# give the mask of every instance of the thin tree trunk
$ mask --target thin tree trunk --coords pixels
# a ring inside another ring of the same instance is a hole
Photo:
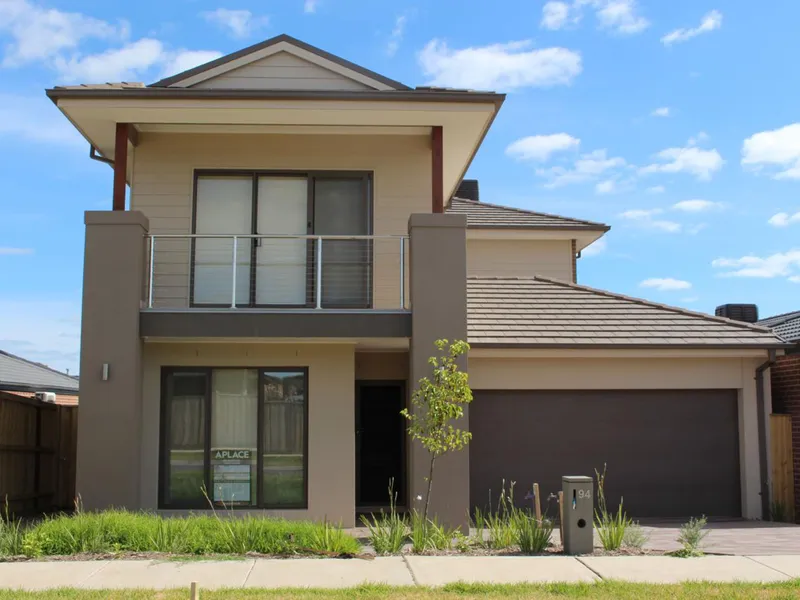
[[[434,471],[434,467],[436,458],[436,454],[432,454],[431,457],[430,467],[428,481],[428,486],[425,505],[424,514],[424,520],[427,525],[430,500],[432,487],[432,480]]]

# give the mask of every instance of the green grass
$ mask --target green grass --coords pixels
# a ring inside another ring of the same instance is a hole
[[[591,600],[621,600],[645,598],[649,600],[699,600],[708,598],[773,600],[796,599],[800,593],[800,579],[793,582],[766,585],[754,584],[729,584],[691,583],[675,585],[658,585],[605,582],[594,584],[500,585],[468,584],[453,584],[438,588],[412,587],[397,587],[370,585],[338,590],[310,589],[280,589],[270,590],[258,589],[200,590],[203,600],[275,599],[296,600],[311,600],[321,598],[344,600],[353,598],[362,599],[400,600],[412,599],[457,600],[488,598],[549,599],[579,598]],[[156,591],[150,590],[88,590],[63,589],[39,592],[27,592],[0,590],[0,600],[187,600],[188,589]]]
[[[111,510],[97,513],[79,513],[48,518],[22,531],[22,540],[0,546],[0,557],[22,553],[31,556],[72,555],[82,553],[158,552],[174,554],[204,555],[209,554],[244,554],[252,552],[278,555],[328,553],[341,554],[354,554],[360,551],[360,544],[340,527],[327,523],[317,523],[248,516],[227,518],[216,515],[192,515],[185,518],[169,518],[151,514]],[[1,545],[5,537],[0,536]]]

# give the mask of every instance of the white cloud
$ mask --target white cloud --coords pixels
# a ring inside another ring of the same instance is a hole
[[[661,291],[672,291],[689,289],[693,286],[690,282],[671,278],[648,278],[639,283],[640,287],[651,288]]]
[[[237,10],[223,8],[219,8],[213,11],[206,11],[200,14],[208,22],[213,23],[227,30],[234,38],[241,39],[249,37],[256,31],[269,23],[269,18],[266,16],[255,16],[251,11],[243,9]]]
[[[304,12],[310,14],[315,13],[318,5],[318,0],[305,0],[304,5]]]
[[[658,153],[655,157],[665,162],[651,164],[640,169],[639,174],[645,174],[661,172],[666,173],[676,173],[683,172],[691,174],[702,180],[710,180],[713,174],[721,168],[725,162],[716,149],[706,150],[692,146],[682,148],[678,147],[668,148]]]
[[[15,247],[0,247],[0,256],[10,256],[29,255],[33,253],[33,249],[29,248]]]
[[[574,163],[571,169],[561,166],[556,166],[546,169],[537,169],[536,174],[549,180],[544,187],[551,189],[571,184],[595,180],[608,171],[626,166],[626,161],[620,157],[607,157],[607,149],[600,149],[589,153],[581,155]]]
[[[0,33],[6,32],[12,40],[6,47],[1,66],[10,67],[17,67],[36,61],[48,61],[63,52],[75,50],[84,39],[121,40],[128,36],[128,23],[122,22],[116,25],[78,13],[43,8],[25,0],[0,0]]]
[[[800,283],[800,275],[796,275],[794,276],[790,276],[787,280],[793,283]]]
[[[571,4],[563,1],[550,1],[543,6],[540,27],[547,29],[556,30],[561,29],[571,24],[576,24],[582,19],[584,6],[595,10],[595,14],[600,28],[609,30],[617,34],[632,34],[639,33],[650,25],[649,21],[638,14],[639,8],[636,0],[573,0]]]
[[[657,186],[652,186],[645,189],[646,193],[651,194],[659,194],[664,193],[667,189],[663,186],[659,185]]]
[[[542,9],[542,19],[540,25],[544,29],[557,30],[563,28],[567,23],[569,19],[570,7],[566,2],[556,1],[550,1],[545,4]]]
[[[730,269],[722,274],[722,276],[764,278],[786,277],[792,280],[800,270],[800,249],[796,249],[783,253],[777,253],[764,257],[749,255],[737,259],[725,258],[719,258],[712,261],[712,266],[716,268]]]
[[[171,54],[171,56],[167,61],[162,70],[161,78],[177,74],[214,60],[222,56],[222,53],[217,51],[196,51],[182,50]]]
[[[54,144],[85,147],[85,142],[82,137],[77,131],[52,105],[43,95],[34,97],[15,95],[0,94],[0,140],[5,136],[22,140],[47,144]]]
[[[650,25],[649,21],[645,18],[637,14],[638,8],[636,0],[593,0],[592,3],[598,9],[596,14],[602,28],[608,29],[620,34],[633,34],[640,33]]]
[[[403,39],[407,20],[407,15],[401,15],[396,17],[394,26],[387,44],[386,52],[388,56],[392,57],[396,54]]]
[[[784,212],[780,212],[772,216],[768,221],[769,224],[778,227],[785,227],[795,223],[800,223],[800,211],[791,214]]]
[[[745,166],[749,166],[759,171],[766,166],[777,166],[779,171],[772,176],[776,179],[800,179],[800,123],[794,123],[778,129],[759,132],[743,141],[741,163]]]
[[[595,186],[595,193],[602,195],[611,194],[618,191],[615,180],[610,179],[597,183]]]
[[[459,88],[512,90],[523,87],[546,87],[569,84],[582,70],[581,53],[558,47],[533,49],[531,40],[516,41],[480,47],[470,47],[458,50],[451,50],[445,42],[435,39],[429,42],[419,54],[418,58],[424,73],[428,78],[427,85]]]
[[[693,136],[688,139],[687,144],[689,146],[695,146],[699,144],[708,140],[710,136],[704,131],[700,131],[696,136]]]
[[[164,46],[159,40],[144,38],[117,49],[111,49],[101,53],[81,57],[76,54],[68,59],[61,57],[56,57],[54,63],[60,74],[61,81],[78,82],[94,82],[129,81],[134,80],[163,60],[164,52]]]
[[[634,222],[639,228],[671,233],[678,233],[682,231],[682,225],[676,222],[662,219],[655,219],[654,217],[663,213],[663,209],[657,208],[652,209],[632,209],[619,214],[620,218]]]
[[[670,107],[660,107],[655,109],[651,112],[651,116],[658,117],[670,117]]]
[[[601,238],[596,241],[592,243],[581,251],[581,257],[587,258],[599,255],[607,250],[607,243],[605,238]]]
[[[722,203],[699,199],[693,199],[691,200],[686,200],[678,202],[672,206],[672,209],[682,211],[695,213],[724,208]]]
[[[580,143],[579,139],[564,133],[556,133],[558,134],[529,136],[519,139],[510,144],[506,149],[506,154],[521,160],[528,160],[544,162],[548,160],[553,153],[567,150],[576,149]]]
[[[680,28],[670,32],[660,39],[663,44],[668,46],[674,43],[679,43],[687,41],[703,33],[710,32],[721,27],[722,23],[722,13],[717,10],[712,10],[703,17],[699,26],[694,28]]]

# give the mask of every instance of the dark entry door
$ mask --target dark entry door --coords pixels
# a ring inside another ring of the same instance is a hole
[[[403,382],[381,382],[359,381],[356,385],[356,502],[359,509],[389,506],[389,484],[393,479],[393,488],[399,505],[406,505],[405,432],[405,420],[399,413],[405,406],[405,392]]]

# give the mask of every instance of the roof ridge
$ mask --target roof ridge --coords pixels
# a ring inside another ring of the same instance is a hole
[[[479,201],[453,196],[450,203],[448,203],[448,207],[452,205],[452,201],[456,200],[477,206],[484,206],[502,209],[523,214],[543,216],[551,218],[564,220],[586,225],[591,225],[611,229],[608,225],[603,223],[570,217],[549,213],[496,204]]]
[[[42,363],[36,362],[11,353],[0,349],[0,355],[1,355],[41,368],[45,369],[51,372],[73,380],[77,385],[78,380],[73,376],[61,371],[57,370]]]
[[[649,306],[666,310],[679,314],[702,318],[709,321],[718,322],[736,326],[745,329],[768,333],[772,333],[771,328],[743,322],[696,311],[693,311],[626,295],[565,281],[543,277],[536,275],[532,279],[543,281],[557,285],[582,290],[609,297],[621,299],[645,306]]]

